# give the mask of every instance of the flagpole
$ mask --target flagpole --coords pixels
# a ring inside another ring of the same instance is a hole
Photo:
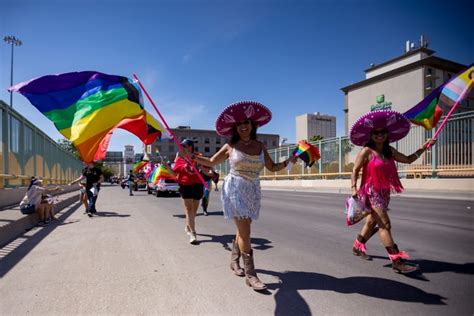
[[[185,153],[183,147],[174,134],[171,130],[166,121],[156,106],[154,102],[144,87],[139,79],[136,75],[137,74],[133,74],[133,78],[137,81],[140,87],[143,91],[152,105],[162,121],[164,123],[165,127],[176,144],[179,149],[180,153]],[[206,183],[193,162],[190,162],[191,166],[198,176],[198,177],[204,186],[205,188],[209,190],[207,183]],[[184,158],[187,160],[185,156]]]

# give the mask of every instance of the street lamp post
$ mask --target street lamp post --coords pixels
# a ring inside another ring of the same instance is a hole
[[[21,46],[22,44],[21,40],[20,40],[13,36],[6,36],[5,35],[4,40],[7,44],[11,44],[11,79],[10,86],[13,86],[13,69],[14,51],[14,46]],[[13,107],[13,93],[14,92],[10,91],[10,107]]]

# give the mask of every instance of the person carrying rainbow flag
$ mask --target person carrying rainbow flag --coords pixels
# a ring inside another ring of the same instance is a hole
[[[394,271],[405,274],[418,270],[418,266],[405,262],[409,257],[405,251],[400,251],[392,236],[390,219],[388,214],[391,191],[399,193],[403,191],[403,187],[399,179],[395,162],[411,164],[419,158],[429,146],[435,144],[436,140],[428,139],[422,147],[409,156],[403,155],[389,144],[403,138],[410,132],[410,123],[403,114],[391,110],[382,110],[367,113],[360,117],[353,125],[350,131],[350,140],[355,145],[363,147],[357,156],[351,177],[352,198],[364,201],[369,211],[365,223],[353,244],[353,254],[365,260],[372,260],[366,253],[367,249],[365,245],[370,237],[378,230],[380,238],[388,253]],[[362,169],[362,177],[359,188],[357,190],[357,180]]]

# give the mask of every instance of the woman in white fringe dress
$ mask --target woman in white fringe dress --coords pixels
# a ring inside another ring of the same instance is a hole
[[[233,243],[230,267],[234,274],[238,276],[245,276],[247,285],[258,291],[265,290],[266,286],[258,277],[255,271],[253,252],[251,246],[251,222],[259,217],[261,195],[259,174],[264,167],[273,172],[281,170],[287,166],[289,162],[295,163],[297,157],[291,157],[281,163],[274,163],[270,157],[263,143],[257,140],[256,132],[257,128],[269,122],[271,118],[271,111],[260,103],[253,101],[243,101],[229,105],[219,116],[216,122],[216,130],[219,135],[232,137],[212,158],[197,156],[191,157],[198,163],[211,167],[229,159],[230,173],[225,177],[222,189],[222,201],[225,219],[233,220],[236,226],[236,237]],[[244,269],[240,267],[240,257],[243,257]]]

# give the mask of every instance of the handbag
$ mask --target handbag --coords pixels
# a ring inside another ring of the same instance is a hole
[[[23,215],[24,214],[31,214],[35,212],[35,205],[31,204],[27,203],[29,204],[26,204],[20,205],[20,209]]]
[[[371,212],[371,209],[367,207],[365,201],[365,197],[360,196],[356,198],[352,197],[347,198],[345,203],[346,209],[345,214],[346,212],[346,224],[349,226],[353,225],[359,222]]]

